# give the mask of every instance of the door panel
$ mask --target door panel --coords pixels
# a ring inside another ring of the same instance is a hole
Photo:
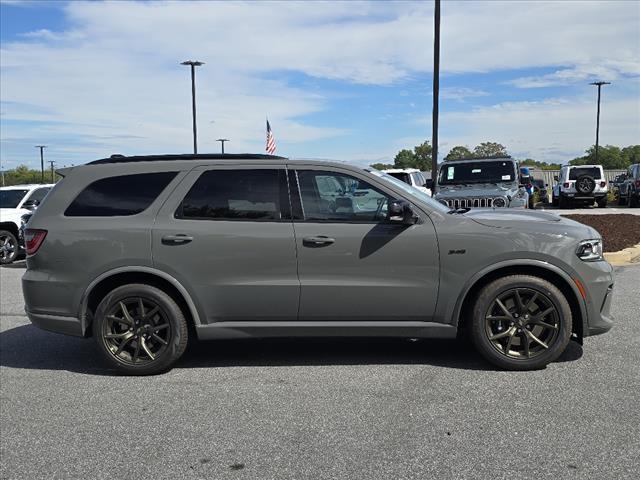
[[[295,220],[296,241],[298,253],[298,271],[301,284],[299,320],[318,321],[414,320],[431,321],[435,310],[439,279],[439,256],[434,226],[427,215],[421,213],[419,224],[408,226],[393,224],[375,218],[377,200],[383,196],[394,199],[398,196],[380,186],[374,186],[367,180],[348,174],[353,181],[342,182],[349,188],[335,193],[334,204],[330,200],[330,192],[320,190],[313,192],[315,188],[308,176],[328,177],[333,171],[305,170],[297,171],[304,219]],[[315,245],[308,239],[325,238],[331,240]],[[380,208],[381,213],[386,214],[386,208]]]
[[[153,232],[153,261],[155,266],[170,273],[187,286],[203,310],[206,323],[222,321],[297,320],[299,286],[293,228],[290,218],[285,169],[281,166],[260,165],[248,167],[201,167],[194,170],[176,190],[160,211]],[[257,169],[263,172],[253,181],[248,180]],[[241,176],[230,173],[241,170]],[[267,170],[275,171],[274,178]]]

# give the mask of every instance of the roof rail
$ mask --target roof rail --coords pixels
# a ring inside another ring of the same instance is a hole
[[[236,159],[241,160],[276,160],[286,159],[286,157],[262,154],[177,154],[157,155],[135,156],[126,156],[119,154],[114,154],[107,158],[96,160],[88,163],[87,165],[109,164],[116,163],[131,163],[136,162],[159,161],[197,160],[232,160]]]

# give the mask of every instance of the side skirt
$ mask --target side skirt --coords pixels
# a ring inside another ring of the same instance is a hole
[[[337,321],[307,322],[303,321],[257,322],[220,322],[212,324],[200,325],[196,327],[198,338],[202,340],[263,337],[323,337],[342,336],[365,337],[398,337],[421,338],[442,338],[451,339],[456,338],[457,330],[455,326],[438,323],[413,321],[392,321],[388,322],[376,321]]]

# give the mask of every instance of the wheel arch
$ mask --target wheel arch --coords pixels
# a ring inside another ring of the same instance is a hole
[[[137,266],[139,267],[124,267],[111,270],[102,274],[92,281],[86,289],[82,297],[79,315],[81,322],[83,335],[89,336],[91,331],[90,326],[93,319],[93,315],[98,305],[107,293],[120,286],[131,283],[142,283],[154,286],[162,290],[171,296],[183,310],[189,324],[194,327],[200,324],[200,317],[197,307],[188,291],[178,280],[164,272],[150,267]]]
[[[14,236],[15,234],[16,240],[19,236],[19,227],[12,221],[6,221],[0,223],[0,230],[3,230],[10,231]]]
[[[501,262],[479,272],[469,281],[454,310],[454,321],[460,335],[464,335],[467,324],[471,317],[470,313],[478,293],[485,285],[498,278],[509,275],[525,275],[534,276],[545,279],[560,289],[567,299],[571,309],[573,319],[572,326],[572,333],[581,344],[587,327],[587,311],[580,292],[571,276],[557,266],[541,261],[529,260],[518,262]]]

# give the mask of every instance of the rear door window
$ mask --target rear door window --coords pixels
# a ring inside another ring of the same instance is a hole
[[[256,221],[279,221],[290,217],[288,196],[285,172],[283,169],[248,169],[228,170],[220,169],[205,171],[194,184],[183,200],[175,214],[176,218],[187,219],[214,220]],[[331,188],[328,184],[324,188]]]
[[[147,209],[175,176],[178,172],[159,172],[108,177],[93,182],[82,191],[65,211],[65,216],[74,217],[79,216],[98,217],[121,216],[131,216],[142,212]]]

